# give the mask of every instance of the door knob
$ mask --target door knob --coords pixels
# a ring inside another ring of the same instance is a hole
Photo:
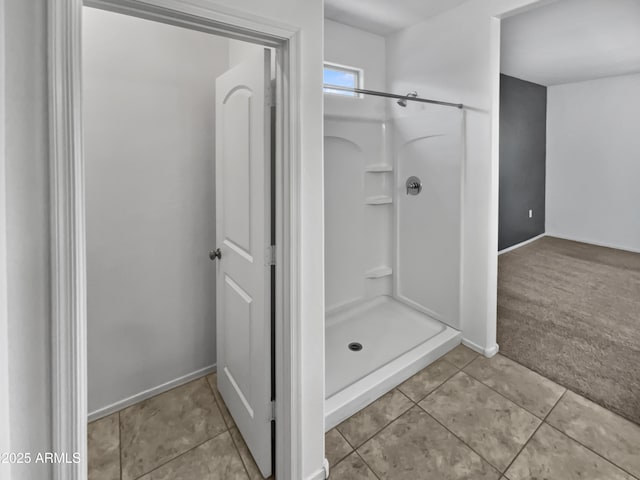
[[[221,259],[222,256],[220,248],[218,248],[209,252],[209,257],[212,261],[217,259]]]

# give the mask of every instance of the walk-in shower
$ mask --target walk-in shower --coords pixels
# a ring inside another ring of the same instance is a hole
[[[461,211],[464,150],[462,133],[463,115],[462,105],[423,99],[415,91],[402,95],[358,89],[344,89],[360,94],[356,96],[326,94],[325,99],[325,183],[326,379],[325,429],[331,428],[424,367],[460,343]]]

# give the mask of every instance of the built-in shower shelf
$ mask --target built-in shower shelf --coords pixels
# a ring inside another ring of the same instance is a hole
[[[388,266],[381,266],[374,268],[365,272],[365,277],[371,279],[375,279],[384,277],[392,275],[392,268]]]
[[[365,171],[371,173],[377,173],[392,172],[393,170],[392,166],[388,165],[378,164],[380,165],[371,165],[366,167]]]
[[[372,205],[376,205],[391,204],[392,202],[392,197],[390,196],[372,196],[366,198],[366,204]]]

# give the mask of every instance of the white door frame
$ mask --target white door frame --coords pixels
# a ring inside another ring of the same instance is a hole
[[[217,5],[209,0],[64,0],[49,0],[49,6],[50,183],[51,198],[52,312],[52,385],[53,449],[57,452],[80,453],[82,460],[79,464],[54,464],[55,480],[87,480],[87,344],[84,160],[82,142],[81,26],[83,4],[252,42],[276,49],[277,83],[276,145],[276,264],[276,352],[276,473],[280,480],[299,480],[302,476],[301,432],[300,325],[300,183],[299,70],[300,41],[299,28],[286,25]]]

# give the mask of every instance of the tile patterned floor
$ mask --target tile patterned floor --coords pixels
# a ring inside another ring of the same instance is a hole
[[[499,354],[488,360],[463,346],[459,346],[449,353],[326,434],[326,454],[331,466],[331,480],[463,480],[640,480],[640,426],[626,420]]]
[[[325,434],[326,454],[331,466],[331,480],[640,480],[640,427],[500,355],[488,360],[463,346],[460,346]],[[261,475],[216,388],[216,379],[214,374],[189,383],[89,424],[89,480],[260,480]]]
[[[216,387],[216,374],[214,373],[139,403],[89,424],[88,428],[89,480],[263,480],[261,475],[244,441],[238,431]]]

